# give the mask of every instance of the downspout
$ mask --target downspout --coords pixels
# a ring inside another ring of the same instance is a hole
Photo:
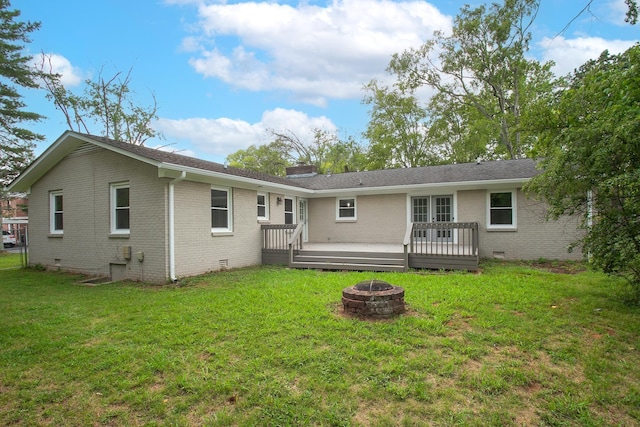
[[[182,171],[180,176],[169,182],[168,218],[169,232],[168,240],[169,248],[169,258],[170,280],[175,283],[177,280],[175,272],[175,199],[174,201],[175,196],[174,185],[186,178],[186,171]]]

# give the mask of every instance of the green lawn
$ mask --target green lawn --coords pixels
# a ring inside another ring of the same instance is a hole
[[[640,308],[624,304],[624,283],[593,272],[561,274],[530,267],[492,263],[483,265],[482,274],[452,273],[342,273],[264,268],[241,269],[189,279],[176,286],[151,286],[129,282],[91,287],[76,285],[78,276],[29,270],[0,270],[0,425],[208,425],[212,426],[297,425],[389,426],[448,425],[640,425]],[[372,322],[342,317],[340,299],[342,288],[373,277],[405,287],[409,313],[393,320]]]
[[[4,269],[13,268],[19,268],[21,265],[21,261],[20,254],[10,254],[1,250],[0,251],[0,270]]]

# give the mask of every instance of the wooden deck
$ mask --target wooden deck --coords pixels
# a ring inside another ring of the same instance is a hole
[[[263,225],[263,241],[262,260],[263,264],[275,264],[286,265],[292,268],[304,268],[330,270],[385,271],[407,271],[411,268],[420,269],[439,269],[476,271],[478,267],[477,223],[448,223],[444,225],[439,223],[436,227],[425,227],[423,223],[418,225],[420,231],[408,230],[404,243],[334,243],[302,242],[299,233],[301,227],[277,225],[275,226]],[[433,239],[415,238],[415,236],[434,235]],[[448,237],[448,239],[434,238],[440,235]],[[426,228],[433,234],[424,234]]]

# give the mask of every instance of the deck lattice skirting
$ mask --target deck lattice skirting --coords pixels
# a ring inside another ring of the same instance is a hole
[[[436,269],[477,271],[479,266],[478,223],[447,223],[413,223],[408,227],[403,244],[397,245],[397,249],[390,249],[388,244],[345,244],[340,249],[335,245],[325,245],[318,243],[308,244],[314,249],[305,248],[303,244],[300,225],[270,224],[261,226],[263,239],[262,264],[286,265],[292,268],[311,268],[331,270],[386,271],[406,271],[410,268],[421,269]]]

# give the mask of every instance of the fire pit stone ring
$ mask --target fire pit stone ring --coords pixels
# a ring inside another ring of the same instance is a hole
[[[343,289],[342,296],[342,301],[345,313],[367,318],[388,318],[405,312],[404,293],[404,289],[398,286],[394,286],[384,281],[378,280],[367,280],[350,287]]]

